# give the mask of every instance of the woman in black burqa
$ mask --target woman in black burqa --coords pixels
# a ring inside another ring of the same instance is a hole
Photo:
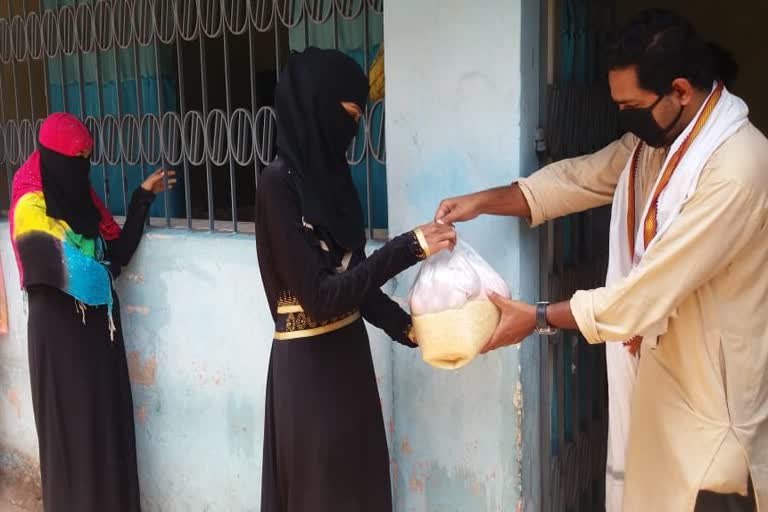
[[[338,51],[312,48],[292,56],[283,72],[276,91],[278,159],[260,175],[257,196],[257,250],[262,279],[275,326],[267,385],[262,488],[262,512],[392,512],[388,449],[369,343],[363,319],[385,331],[395,342],[415,348],[409,315],[379,289],[396,275],[437,251],[453,248],[456,235],[452,227],[430,223],[395,238],[366,258],[364,250],[366,241],[362,211],[346,158],[346,151],[357,132],[359,119],[367,104],[368,81],[357,63]]]

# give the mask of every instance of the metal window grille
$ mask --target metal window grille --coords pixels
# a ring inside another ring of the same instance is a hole
[[[254,194],[259,171],[275,158],[275,116],[272,96],[281,68],[290,52],[310,46],[335,47],[353,56],[367,72],[382,41],[383,0],[0,0],[0,164],[6,169],[9,188],[12,174],[34,149],[41,120],[51,111],[65,110],[82,118],[96,140],[92,157],[92,177],[98,191],[115,215],[125,212],[131,191],[155,167],[177,169],[181,185],[152,208],[153,224],[235,232],[252,229]],[[368,105],[358,134],[347,155],[364,208],[370,238],[386,237],[386,209],[384,99]]]

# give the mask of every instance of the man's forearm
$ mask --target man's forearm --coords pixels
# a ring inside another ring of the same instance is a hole
[[[546,313],[548,323],[554,327],[563,330],[578,330],[578,325],[572,312],[569,300],[548,305]]]
[[[490,189],[477,193],[478,202],[481,214],[507,216],[513,216],[526,218],[530,218],[531,214],[530,208],[518,184],[514,184]]]

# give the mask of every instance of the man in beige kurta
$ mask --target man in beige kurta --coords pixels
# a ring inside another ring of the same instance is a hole
[[[768,362],[768,157],[768,141],[751,123],[723,145],[706,165],[694,196],[654,251],[645,254],[641,269],[617,286],[579,292],[569,301],[580,330],[590,343],[628,339],[655,321],[669,319],[668,329],[654,349],[643,345],[634,396],[625,481],[625,510],[691,511],[698,489],[746,493],[749,465],[760,503],[768,501],[768,379],[764,377]],[[533,226],[569,213],[610,204],[616,181],[637,139],[629,134],[597,154],[547,167],[518,183],[530,206]],[[657,149],[641,164],[638,179],[645,200],[659,171],[665,152]]]
[[[768,139],[748,121],[717,147],[712,147],[697,182],[662,236],[655,238],[626,276],[606,287],[578,292],[568,301],[543,308],[546,327],[578,328],[590,343],[625,340],[651,332],[658,336],[654,343],[642,342],[634,390],[626,458],[623,510],[629,512],[715,510],[765,508],[768,501],[768,366]],[[512,185],[443,201],[436,217],[447,222],[469,220],[480,214],[515,215],[528,218],[533,227],[554,218],[611,203],[640,139],[631,133],[594,154],[553,164]],[[656,90],[644,83],[637,66],[616,66],[609,75],[614,99],[622,109],[647,109],[661,128],[667,127],[668,138],[638,154],[634,184],[637,219],[657,186],[673,140],[690,128],[708,97],[704,87],[692,86],[688,78],[675,79],[670,92]],[[502,312],[502,321],[486,349],[490,350],[518,342],[542,325],[535,306],[494,297]],[[636,221],[633,236],[645,227]]]

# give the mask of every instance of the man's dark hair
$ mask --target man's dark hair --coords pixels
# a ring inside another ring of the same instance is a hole
[[[671,11],[662,9],[649,9],[638,14],[623,27],[608,48],[607,62],[609,69],[618,69],[633,66],[637,69],[639,87],[662,95],[670,92],[672,82],[678,78],[685,78],[696,88],[708,91],[715,80],[722,80],[727,86],[734,80],[738,71],[738,66],[729,52],[718,45],[705,41],[697,32],[691,22]]]

